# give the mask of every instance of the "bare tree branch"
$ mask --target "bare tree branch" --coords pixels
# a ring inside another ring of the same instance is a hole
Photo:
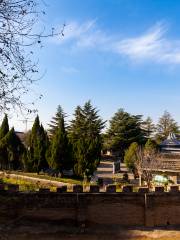
[[[63,26],[60,32],[55,32],[54,28],[50,29],[52,30],[46,34],[44,29],[38,33],[34,32],[34,26],[38,23],[40,15],[46,13],[43,11],[38,11],[38,0],[0,0],[0,111],[4,111],[16,108],[17,107],[20,109],[24,108],[26,110],[30,112],[37,111],[33,108],[27,107],[22,98],[25,95],[29,94],[30,90],[30,86],[37,80],[38,64],[31,59],[34,53],[32,49],[35,45],[42,46],[42,39],[46,37],[51,37],[56,35],[63,36],[64,32],[65,24]],[[43,95],[38,95],[40,99]]]

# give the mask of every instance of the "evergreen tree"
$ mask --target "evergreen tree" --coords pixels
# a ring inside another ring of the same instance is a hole
[[[134,142],[133,142],[125,152],[124,161],[126,165],[126,166],[129,170],[134,171],[135,169],[135,163],[137,160],[137,159],[138,143]]]
[[[8,160],[8,168],[11,169],[15,170],[23,166],[22,165],[21,159],[24,151],[24,147],[20,139],[16,134],[14,130],[14,128],[12,128],[4,138],[7,146]]]
[[[74,169],[77,176],[83,177],[87,177],[88,179],[92,176],[98,165],[100,161],[101,156],[102,142],[101,131],[104,127],[105,121],[104,123],[98,114],[98,111],[92,106],[90,101],[87,101],[83,107],[78,106],[75,111],[74,117],[75,116],[74,120],[72,120],[71,125],[69,129],[69,134],[70,138],[73,148],[73,155],[75,164]]]
[[[150,138],[155,131],[155,129],[156,129],[154,124],[153,123],[152,119],[149,117],[148,116],[146,120],[142,122],[141,128],[145,131],[147,139],[148,138]]]
[[[50,137],[51,138],[52,138],[56,131],[56,130],[59,126],[59,123],[63,117],[64,119],[66,115],[63,110],[61,106],[59,105],[58,104],[57,111],[54,117],[52,117],[52,119],[48,125],[49,126],[48,133]]]
[[[31,162],[29,162],[28,154],[28,150],[25,148],[23,152],[22,159],[22,169],[27,172],[32,170],[32,166],[30,166]]]
[[[15,170],[21,167],[21,159],[24,149],[24,147],[20,139],[16,134],[14,130],[14,128],[12,128],[0,141],[0,148],[1,156],[4,156],[2,153],[5,153],[6,158],[4,157],[4,160],[2,166],[3,169],[11,169]]]
[[[1,140],[4,136],[5,138],[5,136],[9,131],[9,127],[7,114],[5,114],[4,118],[1,125],[0,132],[0,138]]]
[[[63,169],[67,169],[71,167],[70,150],[67,135],[65,128],[64,119],[63,114],[60,119],[59,117],[59,122],[55,130],[51,143],[50,148],[47,154],[48,156],[49,154],[48,160],[49,166],[54,169],[60,171],[62,174]]]
[[[161,118],[160,118],[156,127],[157,131],[157,140],[159,139],[160,141],[164,140],[168,137],[170,133],[179,133],[179,127],[177,123],[172,117],[170,113],[166,111],[165,111]]]
[[[146,154],[149,154],[155,152],[153,153],[157,152],[158,148],[158,147],[157,143],[153,140],[152,139],[148,139],[145,145],[144,149]]]
[[[142,120],[142,116],[140,115],[131,115],[123,110],[124,109],[119,109],[110,121],[110,126],[108,131],[108,135],[111,142],[110,146],[112,150],[119,152],[119,154],[123,159],[125,150],[129,147],[131,143],[136,142],[139,144],[143,144],[145,140],[145,131],[141,128]]]
[[[7,114],[5,114],[4,118],[1,125],[0,132],[0,165],[1,169],[7,169],[8,167],[8,155],[7,148],[5,144],[1,143],[1,140],[6,136],[9,131],[9,127]]]
[[[28,166],[25,168],[27,168],[31,171],[34,171],[38,173],[42,168],[46,168],[48,166],[45,154],[48,146],[48,138],[47,134],[44,129],[42,125],[40,125],[39,117],[38,115],[35,119],[29,138],[29,144],[27,154],[27,159],[26,159],[25,155],[24,158],[25,159],[29,161],[23,161],[28,163]]]

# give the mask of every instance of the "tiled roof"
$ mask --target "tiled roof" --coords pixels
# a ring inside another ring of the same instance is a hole
[[[176,134],[170,133],[167,139],[163,141],[160,145],[161,146],[179,146],[180,148],[180,141],[178,140],[177,139],[175,135]]]

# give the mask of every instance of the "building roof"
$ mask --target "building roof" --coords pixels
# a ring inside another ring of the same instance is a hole
[[[24,143],[25,135],[25,133],[23,132],[15,131],[16,135],[20,138],[21,142]]]
[[[177,139],[174,133],[170,133],[167,139],[163,141],[160,145],[161,146],[172,146],[170,147],[175,146],[179,146],[180,148],[180,141],[178,140]]]

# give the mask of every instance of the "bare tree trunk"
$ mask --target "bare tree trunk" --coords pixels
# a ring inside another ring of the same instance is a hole
[[[139,174],[139,186],[142,186],[142,176],[143,175]]]

